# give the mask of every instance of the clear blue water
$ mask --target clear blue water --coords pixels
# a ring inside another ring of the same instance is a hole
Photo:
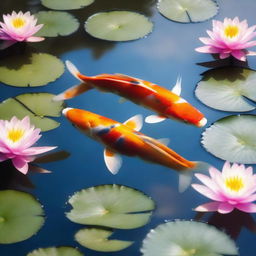
[[[115,176],[108,172],[103,161],[103,146],[89,139],[73,127],[65,118],[61,117],[56,120],[62,123],[60,127],[50,132],[46,132],[40,141],[40,145],[57,145],[59,149],[68,151],[71,155],[66,160],[40,165],[53,171],[51,174],[33,174],[29,176],[36,189],[27,190],[36,196],[44,206],[46,217],[45,225],[36,235],[26,241],[10,245],[0,245],[0,256],[26,255],[30,251],[39,247],[67,245],[79,247],[84,254],[92,256],[105,255],[140,256],[139,249],[142,241],[150,229],[167,220],[200,218],[192,209],[198,205],[208,200],[190,188],[184,194],[179,194],[177,188],[178,176],[176,172],[161,166],[144,162],[140,159],[123,157],[123,165],[119,173]],[[61,37],[57,39],[48,39],[44,42],[32,45],[43,52],[55,54],[64,61],[71,60],[84,74],[93,75],[104,73],[122,73],[147,80],[169,88],[174,84],[178,75],[182,75],[183,81],[182,97],[186,99],[204,113],[208,120],[207,127],[216,120],[231,114],[210,109],[199,102],[194,96],[194,89],[201,75],[207,68],[197,64],[214,60],[210,55],[197,53],[193,49],[201,45],[197,37],[206,36],[206,29],[211,29],[211,21],[193,24],[179,24],[166,19],[158,13],[154,2],[145,0],[135,1],[127,0],[100,1],[96,0],[94,4],[81,10],[71,11],[75,16],[80,17],[81,25],[79,31],[68,37]],[[71,194],[79,190],[101,184],[114,184],[126,185],[140,190],[152,197],[157,202],[157,208],[149,224],[141,228],[132,230],[116,231],[115,236],[121,239],[136,240],[135,244],[124,251],[113,253],[99,253],[80,247],[73,239],[74,233],[83,226],[69,221],[64,214],[70,208],[65,204]],[[150,16],[154,23],[154,30],[147,38],[129,42],[116,43],[100,41],[92,38],[83,31],[83,23],[89,15],[101,10],[114,9],[136,10]],[[169,147],[188,159],[206,161],[220,169],[224,162],[207,153],[200,145],[200,138],[204,128],[197,128],[174,121],[169,120],[162,123],[150,125],[144,124],[142,132],[155,138],[169,137],[171,141]],[[122,104],[118,104],[118,96],[93,90],[67,102],[67,106],[85,109],[119,121],[123,121],[138,113],[147,117],[151,112],[128,101]],[[202,219],[227,230],[235,239],[242,256],[253,256],[256,252],[254,215],[235,212],[228,215],[206,214]],[[250,25],[254,25],[256,21],[256,2],[252,0],[236,1],[232,0],[218,1],[220,8],[219,14],[215,18],[223,21],[224,17],[247,19]],[[15,88],[1,84],[0,100],[27,92],[45,92],[58,93],[77,83],[67,70],[60,79],[44,87],[38,88]],[[19,1],[2,0],[0,4],[0,12],[6,13],[15,10],[31,10],[36,11],[43,8],[34,1],[19,0]],[[256,68],[256,57],[249,57],[249,68]]]

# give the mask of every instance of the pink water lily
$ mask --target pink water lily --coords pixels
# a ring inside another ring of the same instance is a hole
[[[44,39],[45,38],[41,37],[32,36],[42,28],[43,24],[37,25],[36,26],[37,20],[33,15],[32,15],[28,12],[24,13],[20,11],[21,12],[17,13],[13,10],[12,14],[3,15],[3,21],[5,22],[0,22],[0,40],[4,40],[8,42],[9,45],[14,44],[14,43],[23,41],[30,42],[38,42],[44,40]]]
[[[194,210],[202,212],[215,211],[224,214],[228,213],[234,210],[235,208],[242,211],[250,213],[251,212],[256,212],[256,204],[251,203],[256,200],[256,174],[253,174],[253,170],[251,166],[247,168],[243,165],[234,164],[232,165],[228,162],[226,162],[223,167],[222,172],[212,167],[209,169],[210,177],[198,173],[194,175],[205,185],[196,184],[192,184],[192,187],[200,193],[214,201],[199,206]]]
[[[25,174],[28,172],[28,163],[34,160],[36,155],[49,151],[57,147],[31,147],[40,139],[41,135],[40,134],[41,130],[37,128],[30,124],[30,120],[28,116],[20,120],[14,117],[9,121],[5,120],[0,120],[0,162],[10,159],[17,170]]]
[[[214,19],[212,23],[213,27],[213,31],[207,30],[207,34],[211,37],[202,37],[198,39],[207,46],[200,47],[195,49],[196,51],[204,53],[219,54],[219,57],[222,59],[229,57],[231,55],[237,59],[241,61],[246,61],[246,55],[256,55],[256,52],[249,51],[246,49],[256,45],[256,41],[249,41],[256,36],[255,28],[256,30],[256,25],[248,27],[247,20],[239,21],[238,17],[233,19],[225,18],[223,22],[215,20]]]

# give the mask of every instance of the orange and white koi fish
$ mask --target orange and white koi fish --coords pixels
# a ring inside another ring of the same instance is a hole
[[[107,168],[112,174],[116,174],[119,170],[122,164],[122,160],[119,154],[130,156],[135,156],[147,161],[165,166],[180,172],[180,191],[183,191],[190,185],[193,171],[199,171],[206,170],[210,167],[208,164],[201,162],[195,162],[187,160],[165,145],[163,141],[157,140],[147,136],[139,132],[142,127],[142,115],[137,115],[124,122],[124,124],[118,122],[91,112],[79,109],[71,108],[67,108],[63,110],[63,115],[78,129],[90,137],[102,143],[105,147],[104,154],[104,158]]]
[[[70,62],[66,60],[66,65],[69,71],[78,79],[83,83],[76,86],[72,87],[55,97],[55,100],[64,100],[72,98],[91,89],[95,88],[101,91],[114,93],[119,95],[123,98],[150,109],[158,114],[156,115],[150,115],[144,120],[148,123],[157,123],[169,118],[180,120],[194,125],[200,127],[204,126],[207,122],[207,120],[203,114],[185,100],[179,96],[181,92],[181,78],[177,78],[177,83],[171,91],[150,82],[144,81],[140,79],[120,74],[105,74],[89,77],[81,74],[75,66]]]

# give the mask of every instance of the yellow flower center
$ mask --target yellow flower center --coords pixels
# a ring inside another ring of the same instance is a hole
[[[12,23],[15,28],[20,28],[24,26],[26,22],[25,21],[24,19],[20,18],[17,18],[13,19]]]
[[[197,251],[195,250],[197,249],[191,249],[189,250],[184,250],[181,255],[184,256],[190,256],[195,255]]]
[[[244,186],[244,183],[241,177],[237,176],[232,176],[234,177],[230,177],[225,180],[225,184],[227,188],[228,187],[231,190],[237,192],[241,190]]]
[[[18,129],[13,129],[8,132],[8,137],[11,141],[16,142],[20,140],[23,136],[24,134],[24,130]]]
[[[232,38],[238,35],[239,31],[239,28],[237,26],[233,26],[229,25],[225,28],[224,32],[226,36],[227,37]]]

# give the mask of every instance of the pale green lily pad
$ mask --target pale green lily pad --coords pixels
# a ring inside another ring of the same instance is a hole
[[[127,11],[111,11],[107,12],[103,12],[97,13],[89,17],[85,24],[85,29],[87,33],[94,37],[105,40],[114,41],[126,41],[138,39],[144,37],[152,31],[153,27],[153,23],[145,16],[141,14],[135,12]]]
[[[247,99],[254,101],[256,101],[256,71],[245,68],[231,67],[222,68],[211,70],[205,73],[203,79],[199,82],[197,87],[195,93],[198,99],[208,106],[218,110],[227,111],[241,112],[248,111],[255,109],[255,104],[250,103]]]
[[[221,119],[217,121],[212,125],[206,129],[202,136],[202,140],[201,142],[205,149],[212,154],[217,157],[227,161],[246,164],[256,164],[256,115],[233,115]]]
[[[10,98],[4,101],[0,105],[0,119],[6,120],[10,120],[15,115],[18,119],[22,119],[26,116],[29,116],[31,123],[35,125],[35,127],[39,128],[43,131],[47,131],[58,127],[61,124],[54,120],[47,117],[57,117],[61,115],[61,111],[64,107],[63,101],[53,101],[52,99],[55,95],[47,93],[30,93],[26,94],[22,94],[17,96],[13,98]]]
[[[108,240],[108,238],[114,233],[112,232],[107,230],[91,228],[92,229],[83,229],[79,231],[75,234],[75,240],[80,244],[83,246],[92,250],[103,252],[113,252],[122,250],[132,245],[134,243],[130,241],[114,240]]]
[[[27,193],[13,190],[4,190],[0,192],[0,243],[7,244],[19,242],[27,239],[38,232],[38,231],[42,226],[44,222],[43,211],[42,207],[38,201],[34,197]]]
[[[181,256],[185,255],[198,256],[211,256],[234,255],[238,255],[238,251],[234,242],[230,237],[223,232],[219,230],[215,227],[203,223],[192,221],[179,221],[170,222],[162,224],[157,227],[149,232],[147,236],[144,240],[141,250],[143,256]]]
[[[62,75],[64,71],[64,65],[61,60],[54,56],[49,54],[41,53],[33,53],[28,55],[28,54],[13,56],[0,60],[0,82],[4,83],[8,85],[20,87],[31,87],[42,86],[54,81]]]
[[[93,0],[41,0],[41,4],[48,8],[56,10],[67,10],[80,9],[93,3],[95,1]]]
[[[40,12],[39,12],[35,15],[38,20],[39,25],[40,24],[44,24],[44,26],[40,29],[36,35],[37,36],[50,37],[62,36],[66,36],[71,34],[75,32],[79,27],[79,23],[77,19],[72,15],[66,12],[46,11],[42,11]]]
[[[93,187],[79,191],[72,196],[68,201],[74,209],[67,213],[67,218],[74,222],[82,224],[95,225],[103,226],[122,229],[131,229],[143,226],[148,222],[151,215],[151,212],[155,207],[153,200],[141,192],[125,186],[115,185],[103,185],[101,186]]]
[[[60,246],[62,247],[58,247],[40,248],[35,250],[27,254],[27,256],[83,256],[83,254],[79,251],[76,249],[72,247]]]
[[[218,7],[217,3],[213,0],[159,0],[158,5],[158,9],[161,14],[167,18],[174,21],[179,22],[185,23],[194,22],[201,22],[209,19],[217,15],[219,7]]]

